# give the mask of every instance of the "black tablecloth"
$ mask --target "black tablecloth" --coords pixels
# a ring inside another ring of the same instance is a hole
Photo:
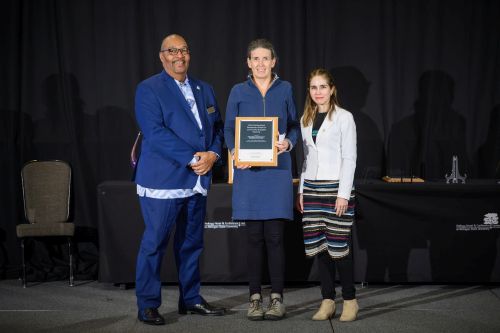
[[[500,202],[500,186],[493,181],[472,181],[466,184],[425,183],[401,184],[390,184],[381,182],[358,185],[357,229],[358,249],[358,272],[366,281],[417,282],[500,282],[500,266],[498,253]],[[366,264],[359,261],[366,260]]]
[[[500,213],[500,186],[493,181],[471,182],[467,184],[418,183],[408,184],[391,184],[376,181],[370,183],[356,184],[357,210],[355,226],[353,232],[353,246],[356,281],[381,282],[500,282],[499,230],[498,217]],[[128,283],[135,281],[135,261],[143,229],[143,224],[134,184],[130,182],[110,181],[99,184],[98,189],[100,262],[99,267],[99,282]],[[231,221],[231,184],[213,184],[208,197],[205,231],[205,249],[200,261],[202,282],[246,282],[246,236],[244,230],[244,223]],[[295,220],[286,224],[285,245],[287,258],[285,275],[287,281],[303,281],[318,280],[313,261],[305,258],[302,241],[301,216],[296,213]],[[177,280],[171,245],[162,266],[162,279],[167,282],[173,282]]]

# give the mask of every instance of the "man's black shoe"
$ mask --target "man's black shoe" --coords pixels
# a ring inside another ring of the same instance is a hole
[[[198,314],[208,316],[221,316],[225,314],[225,308],[217,307],[211,305],[203,299],[202,298],[202,302],[198,304],[195,304],[190,306],[186,306],[182,304],[179,304],[178,314],[184,315],[188,313],[189,312],[193,314]]]
[[[146,324],[153,325],[164,325],[165,321],[163,317],[161,316],[156,308],[147,308],[143,310],[139,310],[138,315],[138,319],[142,322]]]

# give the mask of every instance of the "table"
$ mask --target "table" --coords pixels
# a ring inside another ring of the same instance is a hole
[[[98,205],[99,253],[99,281],[120,284],[135,282],[135,264],[140,241],[144,227],[134,183],[126,181],[107,181],[98,185]],[[244,231],[245,222],[233,222],[231,218],[231,184],[212,184],[208,198],[204,240],[205,248],[200,258],[200,269],[202,281],[207,282],[242,283],[247,282],[246,257],[246,235]],[[296,214],[296,220],[285,225],[287,259],[285,272],[288,281],[307,281],[314,261],[304,258],[303,252],[300,216]],[[172,242],[170,242],[162,266],[161,275],[164,282],[177,282],[177,273],[172,248]]]
[[[478,180],[463,184],[427,183],[399,184],[390,184],[379,181],[358,185],[357,197],[358,201],[357,218],[357,276],[364,276],[364,281],[405,282],[430,282],[483,283],[500,281],[499,230],[498,217],[500,213],[500,185],[493,180]]]
[[[500,186],[492,180],[459,184],[428,183],[416,184],[390,184],[379,181],[356,183],[357,207],[356,223],[353,232],[353,248],[355,267],[355,280],[359,282],[452,282],[477,283],[500,282],[499,230],[498,217],[500,213]],[[98,185],[99,235],[99,282],[130,283],[135,280],[135,261],[143,229],[143,224],[134,183],[122,181],[107,181]],[[201,278],[203,282],[246,283],[246,238],[243,222],[233,222],[231,218],[231,184],[212,184],[208,198],[204,240],[205,249],[200,259]],[[286,266],[285,278],[287,282],[316,281],[318,277],[313,260],[306,259],[303,251],[301,217],[296,211],[294,221],[287,222],[285,232]],[[166,282],[177,282],[177,275],[170,243],[162,267],[162,280]]]

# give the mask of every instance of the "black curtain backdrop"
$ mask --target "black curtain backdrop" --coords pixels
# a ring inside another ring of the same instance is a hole
[[[192,51],[190,74],[214,85],[223,114],[230,87],[246,78],[246,48],[249,41],[259,37],[269,38],[274,44],[279,56],[278,75],[293,84],[298,110],[301,115],[306,91],[306,76],[311,69],[321,66],[331,70],[335,77],[342,106],[353,112],[358,130],[358,165],[356,175],[360,180],[388,175],[412,174],[429,179],[443,179],[451,170],[451,155],[459,155],[461,172],[475,178],[500,178],[500,2],[496,0],[419,0],[397,1],[393,0],[311,1],[306,0],[260,1],[216,0],[212,1],[122,0],[95,1],[83,0],[10,0],[1,5],[0,118],[0,171],[2,175],[0,203],[0,266],[2,276],[15,275],[20,260],[15,226],[23,220],[20,169],[25,162],[34,159],[59,159],[68,161],[73,169],[73,203],[72,216],[77,225],[79,274],[95,276],[97,245],[96,185],[105,180],[125,180],[130,178],[128,155],[137,130],[134,114],[134,96],[136,83],[161,70],[158,52],[162,38],[171,33],[179,33],[185,37]],[[302,150],[299,143],[295,152],[298,170],[301,166]],[[217,171],[216,181],[223,181],[227,174],[223,167]]]

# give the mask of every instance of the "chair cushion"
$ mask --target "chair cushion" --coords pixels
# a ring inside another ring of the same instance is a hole
[[[29,224],[25,223],[17,225],[16,230],[18,237],[32,237],[55,236],[73,236],[74,234],[75,227],[74,223],[67,223],[57,223]]]

